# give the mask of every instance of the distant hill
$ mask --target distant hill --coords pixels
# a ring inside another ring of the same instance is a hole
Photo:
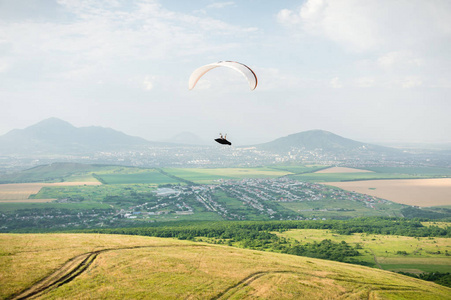
[[[276,152],[282,152],[286,153],[295,149],[300,149],[310,151],[316,150],[325,153],[335,154],[358,153],[370,153],[368,152],[383,154],[398,154],[402,153],[401,151],[393,148],[386,147],[360,142],[345,138],[330,132],[322,130],[311,130],[286,136],[267,143],[256,145],[254,146],[261,150]]]
[[[150,144],[151,142],[141,138],[128,135],[124,133],[108,128],[94,126],[77,128],[65,121],[55,118],[50,118],[28,127],[24,129],[15,129],[0,137],[0,155],[15,154],[75,154],[86,153],[96,151],[129,148],[133,146]]]

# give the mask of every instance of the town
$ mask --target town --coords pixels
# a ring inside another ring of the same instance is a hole
[[[295,220],[344,219],[357,215],[371,215],[400,216],[399,210],[402,205],[367,195],[347,191],[321,184],[298,181],[285,177],[275,178],[231,180],[216,180],[215,184],[195,185],[165,185],[156,189],[141,185],[125,185],[114,189],[108,185],[100,187],[96,186],[85,188],[96,189],[102,188],[110,191],[99,199],[86,193],[82,195],[73,194],[74,188],[70,194],[59,196],[60,198],[50,203],[48,207],[29,209],[25,208],[11,212],[4,211],[0,216],[0,231],[32,227],[47,228],[78,228],[140,226],[147,222],[159,222],[181,220]],[[93,203],[99,203],[91,208],[85,208]]]
[[[250,214],[258,219],[291,220],[315,219],[303,216],[304,212],[323,211],[346,211],[342,206],[322,208],[313,208],[295,211],[284,207],[283,204],[288,203],[316,202],[320,206],[324,206],[324,202],[337,201],[352,201],[355,205],[375,210],[376,204],[391,205],[391,202],[371,196],[347,191],[321,184],[304,182],[282,177],[281,178],[263,179],[219,180],[214,184],[195,186],[185,186],[177,185],[170,188],[157,189],[160,204],[151,207],[144,205],[139,206],[141,216],[172,213],[177,215],[196,214],[191,204],[194,198],[202,206],[204,211],[215,212],[225,219],[230,220],[249,220]],[[136,218],[136,214],[129,213],[123,216]],[[132,207],[136,213],[138,207]]]

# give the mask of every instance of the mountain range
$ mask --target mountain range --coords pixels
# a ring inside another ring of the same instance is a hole
[[[15,129],[0,137],[0,154],[6,155],[9,154],[75,154],[86,153],[105,150],[122,149],[140,145],[152,144],[151,142],[139,137],[135,137],[112,129],[97,126],[81,127],[78,128],[65,121],[55,118],[50,118],[23,129]]]
[[[73,154],[90,153],[98,151],[107,151],[131,149],[141,146],[156,146],[161,145],[177,147],[183,144],[196,144],[201,145],[205,142],[192,133],[182,133],[163,143],[149,141],[139,137],[131,136],[113,129],[95,126],[83,127],[76,127],[65,121],[55,118],[50,118],[23,129],[15,129],[0,137],[0,155],[23,154]],[[388,154],[399,153],[399,150],[392,148],[363,143],[342,137],[327,131],[319,130],[311,130],[282,137],[267,143],[254,145],[255,149],[277,153],[286,153],[294,150],[303,151],[319,151],[330,154],[373,153]]]

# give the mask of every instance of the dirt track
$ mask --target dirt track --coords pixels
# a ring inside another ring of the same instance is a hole
[[[71,281],[85,271],[92,263],[100,253],[108,251],[151,247],[155,246],[136,246],[134,247],[116,248],[97,250],[99,251],[88,252],[74,257],[69,260],[60,268],[53,273],[43,279],[32,286],[24,290],[17,295],[12,297],[13,300],[26,299],[30,299],[44,293],[49,289],[58,287]]]
[[[32,299],[45,293],[49,290],[63,285],[73,280],[82,273],[92,264],[99,254],[109,251],[126,250],[142,248],[178,247],[178,246],[170,245],[166,246],[136,246],[116,248],[110,248],[89,252],[78,255],[70,259],[61,267],[51,274],[17,294],[12,296],[10,299],[16,300],[23,299]],[[201,245],[194,245],[191,247],[204,247]],[[185,247],[185,245],[181,245],[180,247]]]

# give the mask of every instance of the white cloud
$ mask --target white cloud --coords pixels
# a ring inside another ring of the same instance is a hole
[[[332,88],[342,88],[343,86],[343,85],[338,77],[334,77],[331,81],[330,84]]]
[[[406,51],[395,51],[385,54],[377,59],[377,61],[378,65],[384,68],[392,68],[398,66],[420,66],[423,64],[422,59],[414,55],[410,52]]]
[[[228,2],[216,2],[208,5],[207,8],[221,9],[228,6],[232,6],[235,5],[235,2],[230,1]]]
[[[10,63],[4,59],[0,59],[0,73],[5,72],[9,69],[10,65]]]
[[[421,78],[416,77],[412,76],[413,77],[408,77],[403,79],[400,83],[401,87],[404,88],[412,88],[421,86],[423,83],[421,79]]]
[[[144,79],[143,84],[143,88],[146,90],[152,90],[154,87],[154,83],[152,82],[156,79],[155,78],[154,76],[146,76]]]
[[[281,23],[285,25],[293,25],[300,24],[302,21],[301,17],[293,11],[288,9],[282,9],[277,15],[277,19],[279,23]]]
[[[310,78],[307,76],[303,77],[296,73],[290,72],[283,70],[275,68],[255,68],[254,70],[258,76],[258,90],[293,90],[298,91],[303,88],[312,88],[322,87],[328,84],[320,80]]]
[[[214,53],[226,49],[239,48],[240,44],[233,42],[233,38],[253,32],[255,28],[235,26],[209,17],[198,17],[183,13],[169,11],[161,6],[157,1],[89,1],[59,0],[58,3],[66,13],[67,18],[64,22],[48,20],[32,19],[12,22],[0,21],[0,40],[4,51],[0,55],[1,61],[18,59],[24,67],[35,65],[37,70],[36,75],[42,80],[46,78],[86,79],[90,74],[101,73],[105,76],[113,76],[110,68],[138,68],[141,62],[158,62],[168,58],[175,60]],[[15,64],[17,73],[26,73],[20,70],[21,64]],[[3,71],[6,67],[3,62],[0,66]],[[122,76],[119,72],[114,76]],[[218,36],[223,38],[218,42]]]
[[[340,71],[348,76],[354,76],[354,79],[348,78],[360,87],[377,86],[409,88],[420,86],[443,86],[443,78],[451,80],[451,7],[451,1],[441,0],[424,1],[420,0],[401,0],[397,1],[385,0],[308,0],[295,9],[286,9],[280,10],[277,16],[277,20],[288,28],[293,35],[303,41],[309,41],[308,38],[314,38],[321,41],[332,42],[343,50],[342,54],[354,60],[355,69],[343,67]],[[329,51],[327,59],[338,55]],[[340,75],[345,80],[347,76]]]
[[[373,87],[376,85],[376,81],[374,78],[368,77],[360,77],[362,78],[357,78],[355,81],[357,87],[366,88]]]
[[[408,0],[394,1],[368,0],[364,1],[356,0],[308,0],[298,9],[294,10],[282,9],[278,15],[278,22],[288,26],[294,26],[307,33],[324,37],[337,43],[346,49],[353,52],[372,51],[384,49],[399,49],[416,46],[424,47],[423,43],[428,42],[428,47],[441,43],[443,38],[449,38],[451,33],[451,2],[444,0],[425,1],[421,0]]]

